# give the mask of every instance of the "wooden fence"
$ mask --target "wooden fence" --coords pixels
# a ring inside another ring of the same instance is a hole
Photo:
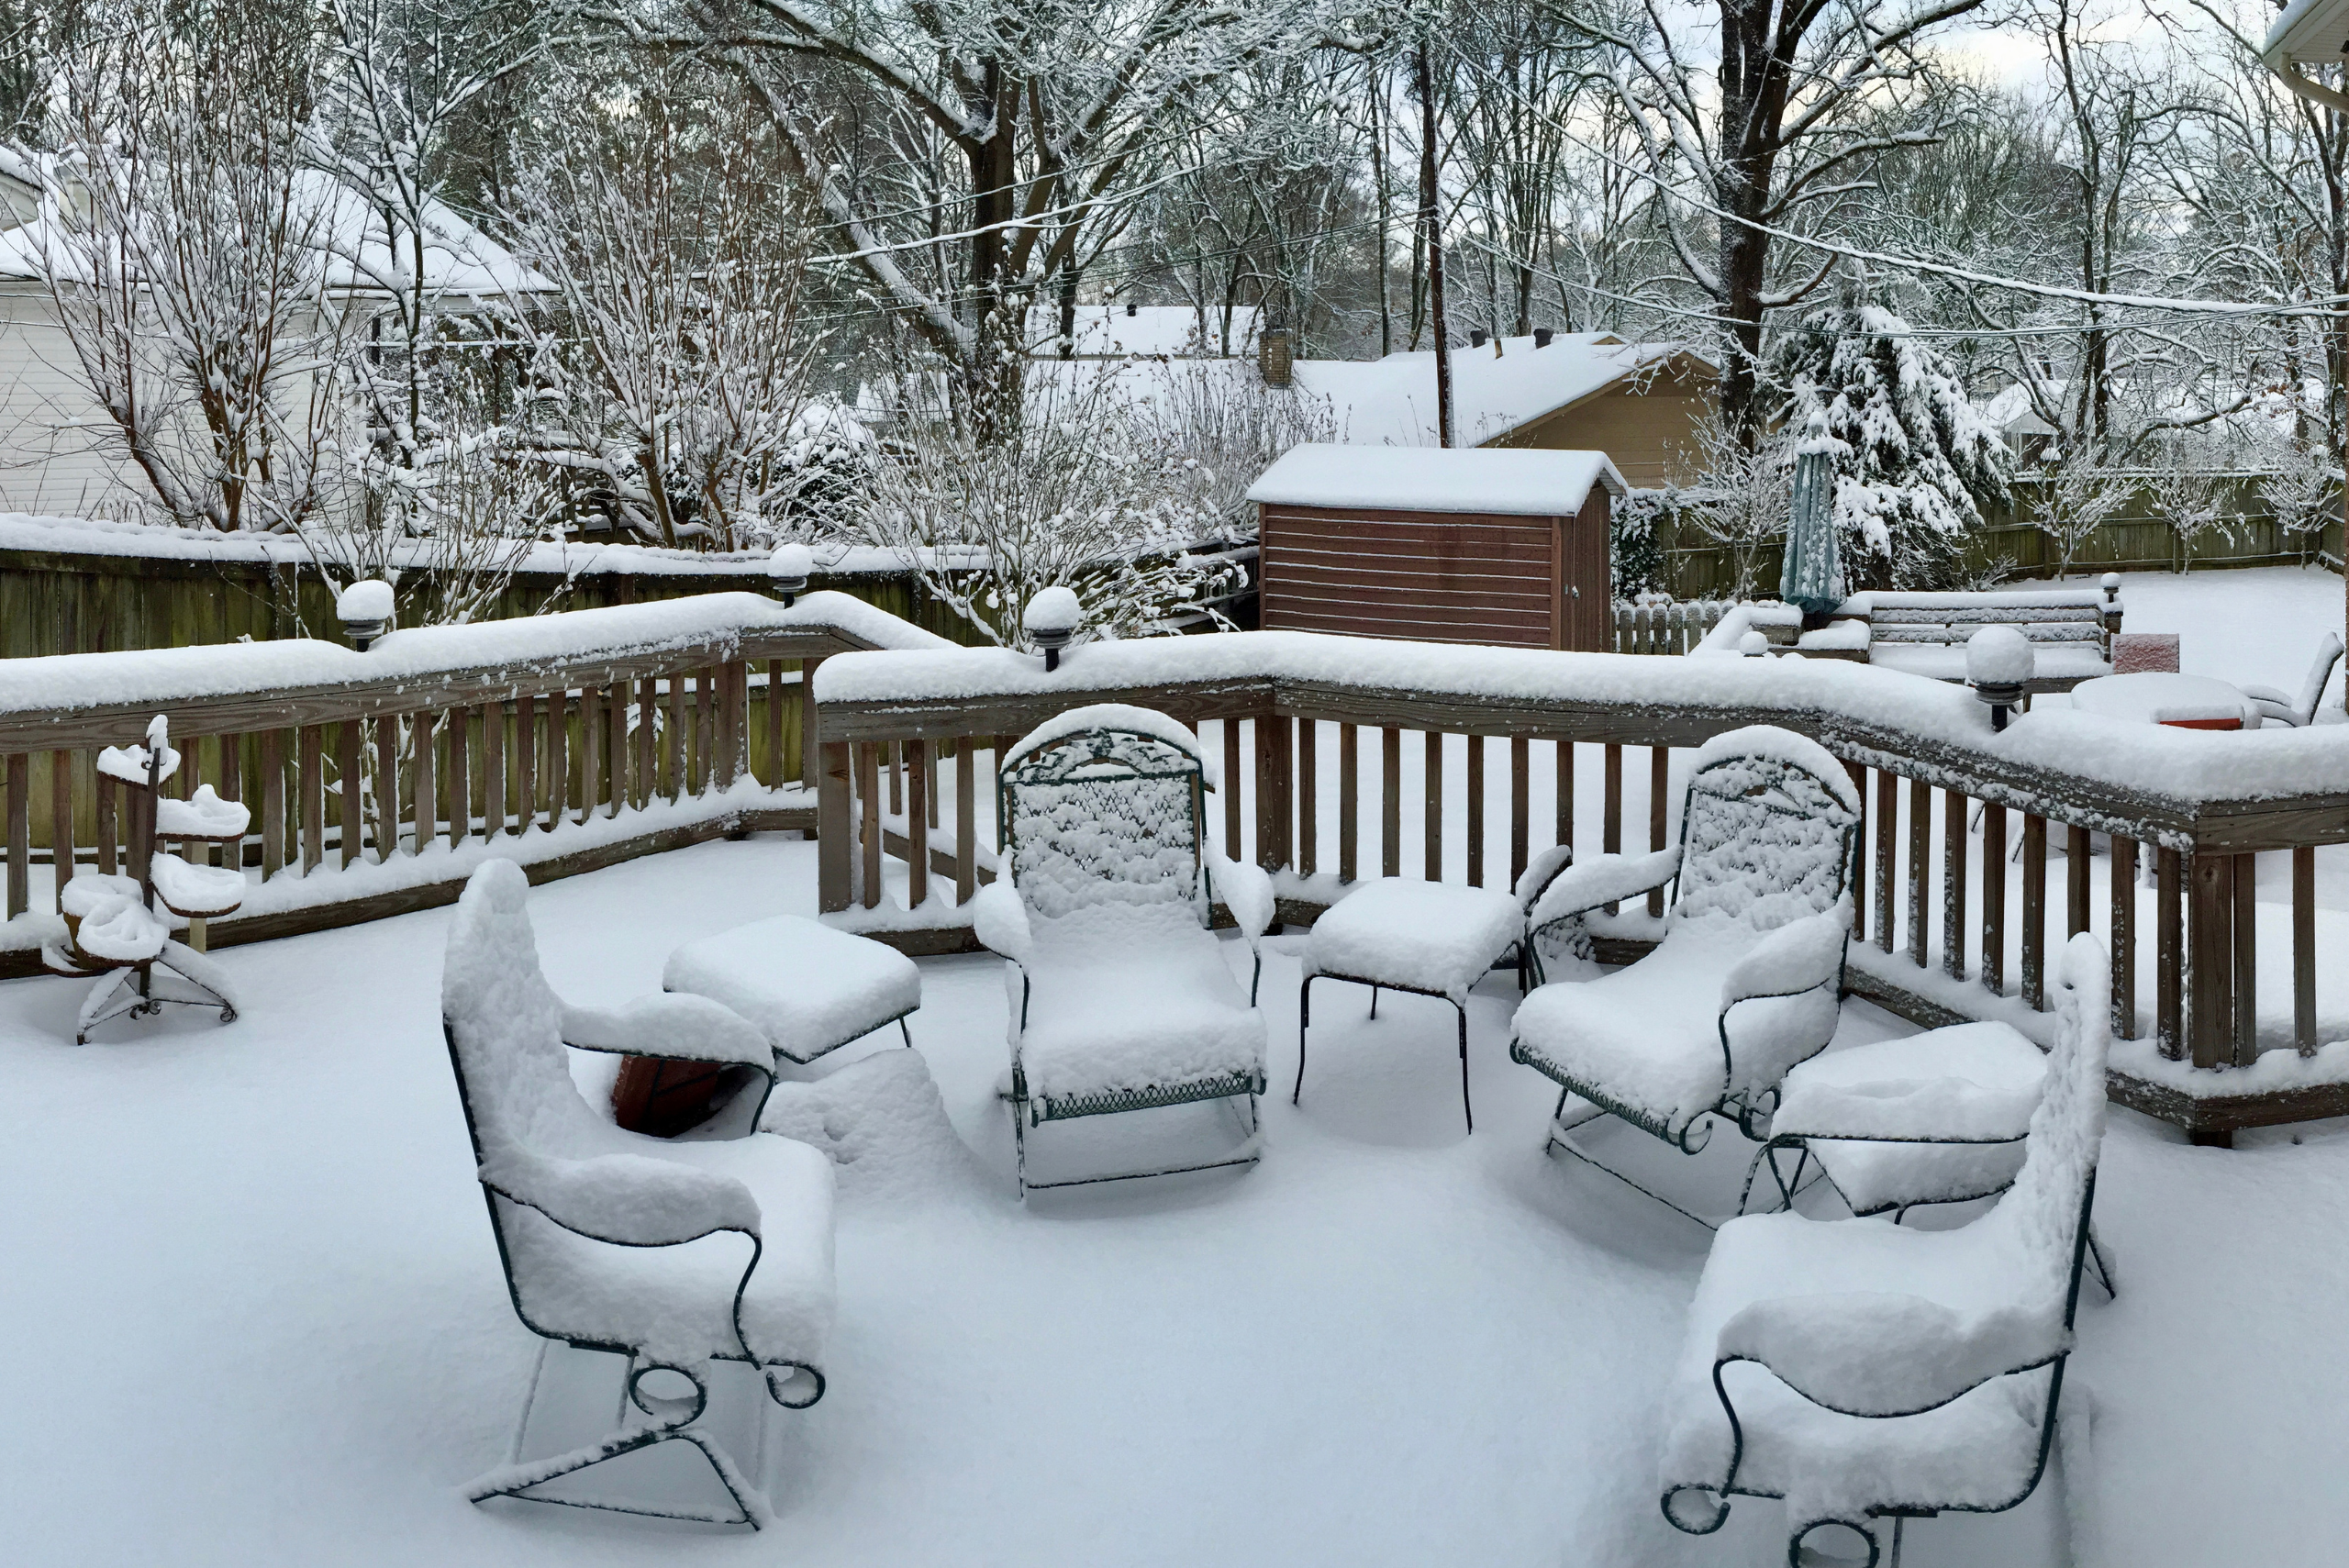
[[[834,666],[818,685],[820,901],[831,917],[922,951],[970,946],[962,904],[994,864],[993,795],[981,803],[972,760],[1080,702],[1138,702],[1187,722],[1221,758],[1220,827],[1226,851],[1275,873],[1286,920],[1305,923],[1359,877],[1401,875],[1508,886],[1535,851],[1554,842],[1609,852],[1671,842],[1675,756],[1748,722],[1778,723],[1814,735],[1842,760],[1867,802],[1850,988],[1922,1025],[2002,1017],[2045,1033],[2051,940],[2096,929],[2114,948],[2112,1016],[2124,1040],[2149,1035],[2150,1048],[2115,1060],[2114,1097],[2222,1144],[2237,1128],[2349,1113],[2349,1043],[2332,1046],[2321,1074],[2230,1079],[2270,1048],[2306,1059],[2349,1035],[2349,1007],[2319,1016],[2315,849],[2349,841],[2349,732],[2300,731],[2289,746],[2328,748],[2331,784],[2261,802],[2152,791],[2067,770],[2046,715],[2021,719],[1999,740],[1964,690],[1853,666],[1817,667],[1791,700],[1721,700],[1740,661],[1641,661],[1656,690],[1627,696],[1623,666],[1509,665],[1496,686],[1549,687],[1548,695],[1502,695],[1437,683],[1432,661],[1417,685],[1382,679],[1400,645],[1347,643],[1338,651],[1361,684],[1282,672],[1287,657],[1267,643],[1254,674],[1227,650],[1196,678],[1142,649],[1085,649],[1047,693],[1012,669],[1009,654],[967,653],[939,673],[959,695],[929,696],[906,679],[861,683],[854,660]],[[2161,761],[2181,746],[2251,747],[2283,738],[2193,736],[2147,727],[2137,741],[2154,777],[2188,777]],[[1661,895],[1600,933],[1619,959],[1655,938]],[[2269,856],[2288,867],[2288,919],[2263,919],[2254,891]],[[2260,1010],[2260,975],[2289,974],[2280,1017]],[[2347,925],[2327,915],[2328,970],[2341,970]],[[1930,707],[1912,722],[1887,721],[1885,700]],[[1501,659],[1573,661],[1578,656],[1490,650]],[[949,748],[957,759],[949,782],[937,760]],[[970,661],[998,661],[998,684]],[[951,874],[952,900],[929,902]],[[906,905],[890,889],[901,866]]]
[[[126,813],[89,766],[95,748],[135,740],[161,710],[187,760],[173,787],[210,786],[257,808],[240,859],[260,878],[242,909],[205,932],[213,946],[345,924],[450,901],[482,859],[510,856],[540,881],[751,828],[816,828],[822,910],[918,952],[969,948],[968,899],[995,869],[993,757],[1028,728],[1082,702],[1141,702],[1192,723],[1222,761],[1217,815],[1227,850],[1274,871],[1286,920],[1307,921],[1362,877],[1399,874],[1501,886],[1552,841],[1608,852],[1668,844],[1687,749],[1741,724],[1773,722],[1814,735],[1845,763],[1866,799],[1851,989],[1924,1025],[1989,1016],[2045,1034],[2051,944],[2092,929],[2113,945],[2114,1096],[2219,1142],[2239,1127],[2349,1114],[2349,920],[2315,904],[2319,848],[2349,843],[2349,733],[2337,727],[2226,736],[2104,725],[2085,746],[2084,715],[2029,714],[1998,735],[1964,689],[1831,662],[1648,659],[1410,645],[1286,633],[1089,644],[1052,676],[1020,654],[958,648],[841,595],[818,595],[791,608],[740,595],[394,634],[367,653],[314,641],[70,657],[0,666],[0,786],[5,786],[6,901],[0,973],[28,973],[54,935],[57,872],[121,864]],[[1599,929],[1617,959],[1655,938],[1660,898]],[[2288,891],[2282,906],[2258,899],[2262,871]]]
[[[72,866],[111,873],[122,865],[129,829],[114,781],[95,773],[96,750],[136,740],[154,712],[165,712],[184,763],[166,787],[184,796],[204,784],[254,812],[240,860],[262,879],[240,912],[197,933],[215,946],[372,919],[453,900],[472,865],[491,853],[513,855],[540,882],[730,832],[813,826],[812,795],[803,787],[806,673],[830,654],[881,646],[947,647],[941,640],[838,595],[816,595],[796,610],[735,595],[655,617],[624,609],[543,617],[509,639],[493,624],[394,635],[367,654],[311,643],[64,657],[16,667],[53,701],[0,710],[0,784],[5,784],[6,927],[0,927],[0,975],[34,973],[49,915]],[[152,695],[121,699],[124,662],[135,662]],[[208,846],[185,846],[189,859],[210,859]]]
[[[2254,492],[2232,497],[2243,515],[2232,519],[2234,538],[2187,537],[2138,505],[2090,533],[2069,562],[2072,575],[2093,576],[2108,571],[2184,571],[2275,565],[2321,564],[2341,571],[2343,518],[2336,513],[2319,529],[2291,529],[2261,510]],[[2056,542],[2033,519],[2045,514],[2044,483],[2023,480],[2014,484],[2014,501],[1967,536],[1962,558],[1966,571],[1984,573],[1998,566],[2018,578],[2052,578],[2063,566]],[[1694,527],[1665,520],[1657,528],[1663,561],[1658,586],[1681,600],[1735,596],[1739,587],[1731,552],[1706,541]],[[1774,543],[1758,552],[1753,592],[1765,596],[1776,594],[1781,570],[1781,550]]]

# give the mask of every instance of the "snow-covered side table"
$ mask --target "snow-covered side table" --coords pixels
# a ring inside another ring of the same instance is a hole
[[[160,786],[178,771],[181,755],[170,747],[166,717],[150,720],[144,745],[103,749],[96,762],[100,773],[129,786],[132,807],[130,864],[139,872],[136,877],[84,873],[73,876],[60,895],[67,929],[65,939],[44,945],[41,962],[50,973],[72,977],[100,977],[80,1009],[75,1043],[85,1044],[92,1029],[115,1018],[154,1016],[165,1003],[217,1007],[223,1023],[234,1020],[238,1011],[224,972],[205,956],[170,936],[168,923],[155,906],[192,921],[217,917],[239,908],[245,885],[240,869],[195,864],[156,848],[158,839],[240,844],[250,817],[242,804],[221,800],[207,784],[184,800],[164,797]]]
[[[1767,1144],[1756,1159],[1746,1190],[1766,1162],[1784,1198],[1799,1187],[1803,1160],[1815,1161],[1854,1215],[1865,1216],[1985,1197],[2007,1190],[2022,1165],[2031,1118],[2042,1097],[2046,1070],[2043,1053],[2011,1025],[1976,1021],[1818,1055],[1787,1073]],[[1776,1154],[1788,1150],[1799,1152],[1793,1178],[1781,1174]]]
[[[1470,886],[1384,877],[1363,885],[1320,916],[1310,931],[1302,962],[1298,1070],[1292,1103],[1301,1095],[1311,986],[1316,979],[1342,980],[1372,986],[1371,1017],[1375,1018],[1378,990],[1384,988],[1443,998],[1457,1009],[1464,1117],[1474,1132],[1468,1077],[1466,999],[1472,987],[1513,951],[1517,953],[1520,991],[1525,984],[1526,906],[1567,862],[1571,855],[1553,851],[1525,874],[1541,884],[1516,894]]]

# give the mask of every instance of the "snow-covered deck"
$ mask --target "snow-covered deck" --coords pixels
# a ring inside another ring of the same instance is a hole
[[[941,1568],[965,1563],[1762,1563],[1782,1550],[1773,1505],[1741,1502],[1722,1536],[1679,1536],[1656,1510],[1656,1411],[1705,1247],[1697,1229],[1581,1166],[1540,1156],[1550,1085],[1504,1054],[1514,986],[1494,975],[1471,998],[1478,1131],[1461,1134],[1448,1006],[1392,997],[1370,1025],[1341,989],[1324,993],[1306,1106],[1267,1099],[1264,1162],[1252,1171],[1013,1201],[1009,1127],[993,1092],[1005,1062],[1003,986],[992,958],[928,959],[914,1037],[943,1091],[956,1139],[894,1128],[895,1158],[843,1172],[839,1327],[826,1400],[785,1423],[776,1529],[751,1538],[683,1540],[666,1526],[459,1499],[455,1485],[501,1458],[535,1352],[501,1282],[436,1015],[446,909],[223,951],[250,1006],[226,1029],[195,1015],[114,1028],[86,1050],[65,1044],[82,984],[48,978],[0,984],[0,1066],[10,1086],[0,1316],[16,1335],[14,1415],[0,1456],[11,1562],[523,1563],[710,1561]],[[2189,1148],[2175,1129],[2116,1109],[2099,1189],[2098,1230],[2118,1256],[2121,1298],[2084,1307],[2075,1377],[2096,1391],[2093,1473],[2067,1480],[2095,1534],[2087,1564],[2324,1563],[2339,1554],[2336,1457],[2349,1439],[2349,1373],[2332,1351],[2349,1273],[2336,1234],[2349,1176],[2349,1126],[2246,1132],[2233,1152]],[[672,945],[814,902],[817,845],[769,835],[659,855],[540,888],[531,906],[551,979],[573,1000],[606,1003],[654,988]],[[2060,1563],[2067,1479],[2058,1473],[2018,1515],[1925,1520],[1908,1532],[1908,1563]],[[1264,975],[1275,1083],[1295,1070],[1296,935]],[[1686,1175],[1733,1195],[1742,1140],[1728,1136]],[[1909,1027],[1853,1001],[1841,1040],[1869,1040]]]

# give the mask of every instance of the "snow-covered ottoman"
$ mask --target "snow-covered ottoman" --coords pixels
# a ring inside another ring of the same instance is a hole
[[[1466,1051],[1466,1000],[1472,987],[1513,949],[1521,950],[1526,911],[1519,896],[1499,890],[1385,877],[1362,886],[1323,914],[1310,930],[1302,963],[1298,1074],[1291,1100],[1296,1104],[1301,1093],[1311,984],[1320,977],[1372,985],[1371,1014],[1375,1018],[1378,988],[1443,997],[1458,1010],[1464,1113],[1473,1131]]]
[[[804,1065],[893,1022],[900,1023],[921,1005],[920,972],[910,958],[884,943],[834,929],[809,917],[784,916],[755,922],[677,947],[663,967],[663,990],[707,995],[746,1018],[764,1034],[780,1060]]]
[[[2007,1190],[2021,1167],[2030,1121],[2045,1085],[2046,1058],[2025,1036],[2005,1023],[1976,1021],[1821,1054],[1792,1069],[1785,1079],[1768,1144],[1755,1162],[1779,1173],[1779,1151],[1805,1148],[1855,1216],[1985,1197]],[[1781,1197],[1791,1184],[1781,1179]]]

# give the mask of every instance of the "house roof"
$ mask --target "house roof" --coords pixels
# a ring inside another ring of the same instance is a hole
[[[404,286],[408,261],[406,240],[395,250],[384,216],[347,185],[324,172],[306,170],[297,173],[298,190],[307,211],[317,214],[317,243],[325,258],[328,287],[349,294],[389,294]],[[422,261],[429,286],[435,292],[483,297],[551,291],[553,285],[513,253],[444,204],[428,197],[424,208],[425,244]],[[34,280],[41,276],[40,259],[58,236],[52,217],[38,215],[0,231],[0,279]],[[0,165],[0,176],[39,175],[19,154]]]
[[[1292,449],[1265,470],[1245,495],[1250,502],[1374,509],[1566,517],[1580,512],[1595,484],[1620,498],[1628,486],[1604,452],[1485,448],[1439,450],[1308,443]]]
[[[1562,334],[1539,350],[1531,337],[1501,339],[1499,356],[1490,345],[1452,350],[1455,441],[1464,446],[1482,445],[1628,379],[1664,373],[1675,360],[1685,360],[1710,374],[1714,367],[1682,343],[1624,343],[1608,333]],[[1420,351],[1392,354],[1373,361],[1303,360],[1292,367],[1297,388],[1330,401],[1341,439],[1351,445],[1439,446],[1434,353]]]
[[[1130,306],[1113,303],[1076,306],[1073,351],[1079,357],[1164,356],[1189,358],[1222,357],[1224,339],[1221,311],[1199,311],[1188,306]],[[1062,312],[1056,305],[1038,304],[1029,311],[1025,339],[1030,354],[1040,358],[1058,357]],[[1253,354],[1259,312],[1255,306],[1236,306],[1230,313],[1230,344],[1232,355]]]

